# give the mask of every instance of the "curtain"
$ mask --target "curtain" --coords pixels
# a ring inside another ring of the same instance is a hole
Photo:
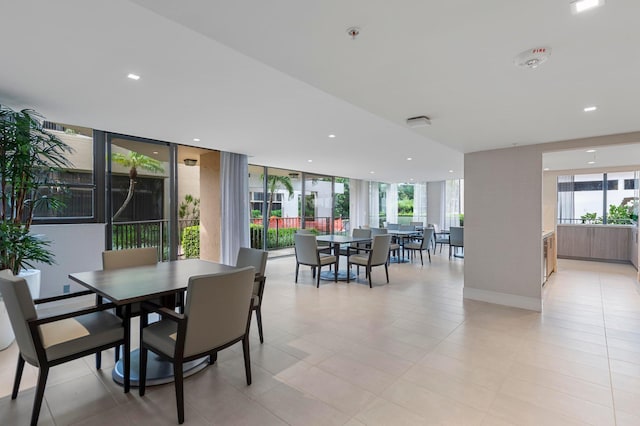
[[[369,226],[374,227],[376,228],[381,226],[380,221],[380,205],[379,182],[369,182],[369,204],[370,202],[369,211],[369,219],[370,217]]]
[[[398,223],[398,185],[394,183],[387,186],[388,190],[387,189],[386,208],[386,213],[387,223]]]
[[[350,207],[350,229],[355,229],[365,225],[370,226],[369,219],[369,189],[368,182],[356,179],[349,179]]]
[[[427,217],[427,187],[426,183],[418,183],[414,185],[414,196],[413,219],[411,220],[418,222],[422,222],[426,227]]]
[[[250,220],[249,203],[248,160],[246,155],[225,152],[221,152],[221,246],[221,260],[223,264],[235,265],[238,251],[240,247],[250,247],[249,225]]]

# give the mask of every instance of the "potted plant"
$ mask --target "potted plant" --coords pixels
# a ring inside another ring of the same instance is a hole
[[[51,184],[51,175],[71,166],[66,157],[72,149],[55,135],[46,131],[41,122],[42,116],[32,110],[16,111],[0,104],[0,188],[2,192],[0,200],[0,270],[9,269],[15,275],[23,274],[27,267],[33,268],[35,262],[50,264],[54,263],[54,257],[49,248],[50,243],[39,236],[30,233],[30,229],[36,209],[41,212],[58,208],[62,203],[54,197],[49,197],[44,189]],[[34,298],[39,297],[39,270],[36,274],[37,282],[30,282],[30,289]]]

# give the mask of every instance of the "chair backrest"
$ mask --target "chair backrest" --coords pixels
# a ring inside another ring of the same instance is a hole
[[[295,252],[298,263],[309,264],[317,264],[318,260],[317,245],[316,236],[311,234],[304,234],[296,233],[294,236],[295,248]]]
[[[371,236],[373,237],[377,235],[381,235],[388,234],[388,229],[384,228],[371,228]]]
[[[401,231],[415,231],[415,225],[399,225],[398,230]]]
[[[389,230],[398,230],[399,226],[397,223],[388,223],[386,227]]]
[[[252,266],[224,273],[190,277],[188,285],[185,311],[185,315],[188,319],[186,330],[184,355],[188,356],[204,352],[232,341],[244,335],[247,330],[255,272],[254,268]]]
[[[353,229],[352,234],[353,237],[360,238],[370,238],[372,233],[372,229],[361,229],[355,228],[357,229]]]
[[[372,248],[370,255],[370,263],[372,266],[377,265],[385,264],[389,255],[389,248],[392,236],[389,234],[381,234],[373,237]]]
[[[300,234],[311,235],[309,234],[313,235],[313,232],[309,229],[297,229],[296,232],[296,234]]]
[[[266,266],[268,255],[267,251],[245,247],[241,247],[239,250],[236,262],[236,267],[241,268],[248,266],[253,266],[256,274],[265,275]]]
[[[138,248],[119,250],[102,251],[103,270],[119,269],[131,267],[155,265],[158,261],[158,255],[157,248],[153,247],[147,247],[143,248]]]
[[[423,237],[421,245],[421,249],[425,250],[430,248],[430,245],[435,242],[434,235],[435,237],[434,229],[432,228],[425,228],[423,231]]]
[[[423,222],[419,221],[411,221],[410,224],[417,227],[423,227]]]
[[[455,246],[463,247],[464,245],[464,228],[462,227],[450,227],[450,245]]]
[[[32,365],[39,366],[34,342],[27,321],[38,317],[36,311],[26,279],[14,276],[9,269],[0,271],[0,289],[20,352],[25,360]]]
[[[436,224],[432,224],[430,223],[426,225],[428,228],[432,228],[434,229],[434,233],[439,233],[439,226]]]

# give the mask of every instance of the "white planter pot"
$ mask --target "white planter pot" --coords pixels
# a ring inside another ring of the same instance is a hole
[[[4,350],[13,342],[14,338],[14,334],[10,322],[4,301],[0,299],[0,350]]]
[[[18,276],[25,279],[28,285],[31,295],[33,299],[38,299],[40,296],[41,271],[36,269],[27,269],[25,270],[21,270]]]

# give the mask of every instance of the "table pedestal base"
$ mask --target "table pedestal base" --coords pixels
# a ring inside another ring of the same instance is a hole
[[[334,281],[334,271],[321,271],[320,276],[321,280],[332,281]],[[337,276],[338,281],[346,281],[347,279],[347,270],[338,270],[338,278]],[[352,280],[355,279],[356,275],[352,270],[350,273],[350,278],[348,279]]]
[[[146,386],[158,385],[173,382],[174,380],[173,367],[172,363],[162,359],[152,352],[148,351],[147,361]],[[140,383],[139,371],[140,351],[138,349],[131,351],[130,358],[131,365],[130,372],[130,385],[133,387],[138,387]],[[192,361],[183,364],[183,370],[185,378],[198,372],[205,368],[208,364],[208,355],[206,357]],[[124,385],[124,376],[123,372],[124,368],[122,358],[116,364],[113,370],[112,375],[113,380],[120,385]]]

